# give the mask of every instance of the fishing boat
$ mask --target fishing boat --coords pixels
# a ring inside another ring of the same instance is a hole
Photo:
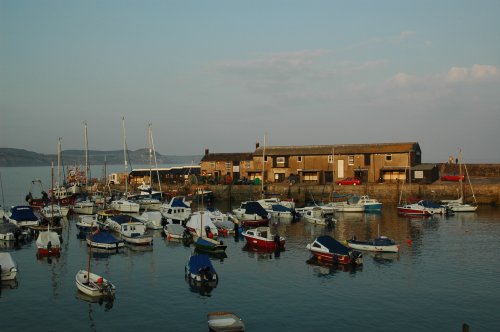
[[[87,270],[79,270],[75,277],[77,289],[81,292],[91,297],[100,297],[113,298],[116,291],[116,287],[110,282],[106,279],[96,274],[91,272],[91,256],[92,246],[89,246],[88,255],[88,263]]]
[[[17,273],[17,268],[15,263],[10,253],[4,252],[0,252],[0,281],[7,281],[16,279]]]
[[[99,248],[111,250],[112,249],[118,249],[124,247],[124,241],[116,238],[107,230],[99,230],[98,230],[87,237],[86,241],[88,245],[94,248]]]
[[[395,253],[399,252],[399,245],[396,244],[394,240],[389,238],[385,236],[379,236],[369,241],[359,241],[353,235],[353,239],[346,240],[348,246],[353,249],[359,250],[381,252],[391,252]]]
[[[188,261],[185,268],[185,275],[188,280],[192,283],[196,285],[206,285],[214,287],[218,284],[218,276],[212,264],[208,255],[204,254],[191,255]]]
[[[232,312],[220,311],[222,312],[211,312],[207,314],[207,319],[209,330],[215,332],[225,332],[229,331],[236,332],[241,332],[245,331],[245,325],[242,319]]]
[[[333,263],[346,264],[359,265],[363,264],[363,256],[361,252],[352,249],[346,246],[339,242],[331,236],[326,235],[317,237],[314,241],[306,246],[307,249],[310,250],[313,255],[317,260],[324,261],[328,263]]]
[[[242,234],[246,240],[248,245],[271,250],[284,249],[285,245],[285,238],[276,234],[272,234],[270,227],[259,227],[245,230]]]

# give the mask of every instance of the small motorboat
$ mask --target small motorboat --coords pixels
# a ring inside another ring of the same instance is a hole
[[[336,221],[331,215],[325,214],[324,209],[318,206],[309,206],[303,208],[297,209],[297,211],[303,219],[311,223],[321,225],[330,225],[335,223]]]
[[[353,235],[353,239],[346,240],[347,245],[352,249],[369,251],[380,252],[391,252],[395,253],[399,252],[399,245],[396,244],[394,240],[389,238],[385,236],[380,236],[376,238],[369,241],[358,241]]]
[[[339,242],[331,236],[326,235],[317,237],[311,244],[307,244],[306,248],[309,249],[315,258],[320,261],[324,261],[328,263],[333,263],[346,264],[359,265],[363,264],[363,256],[361,252],[352,249],[346,246]]]
[[[112,283],[100,276],[96,274],[90,272],[86,270],[79,270],[76,276],[76,285],[79,291],[89,296],[94,297],[100,297],[113,298],[116,291],[116,287]]]
[[[245,331],[245,325],[242,319],[232,312],[221,311],[223,312],[211,312],[207,314],[207,319],[209,330],[215,332],[232,331],[236,332]]]
[[[256,227],[258,228],[249,229],[243,232],[242,234],[246,240],[248,245],[255,246],[261,248],[272,250],[283,249],[285,245],[285,238],[280,236],[276,234],[272,234],[270,227]]]
[[[86,240],[88,245],[95,248],[110,249],[118,249],[124,246],[124,241],[118,239],[112,235],[109,231],[105,230],[98,230],[90,235]]]
[[[41,231],[38,235],[36,242],[37,250],[37,257],[52,256],[59,256],[61,252],[61,242],[58,233],[50,230],[50,228],[45,231]]]
[[[167,240],[176,239],[183,239],[185,235],[186,232],[188,232],[186,228],[180,224],[166,224],[164,227],[164,233],[167,239]]]
[[[17,274],[17,268],[15,263],[10,253],[2,252],[0,252],[0,281],[4,281],[13,280],[16,278]]]
[[[203,286],[204,285],[209,286],[215,288],[218,282],[218,276],[212,264],[208,255],[204,254],[191,255],[185,267],[185,275],[191,285]]]
[[[5,216],[8,221],[19,227],[26,228],[32,226],[38,226],[40,223],[40,218],[35,215],[32,206],[13,206],[10,210]]]
[[[194,242],[195,249],[199,252],[201,252],[211,254],[220,254],[224,253],[227,247],[222,241],[214,240],[216,239],[202,237],[198,237]]]

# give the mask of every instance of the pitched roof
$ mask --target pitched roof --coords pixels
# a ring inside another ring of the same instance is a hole
[[[354,154],[377,153],[403,153],[411,150],[416,151],[421,151],[418,142],[405,142],[403,143],[385,143],[363,144],[316,145],[306,146],[272,146],[266,147],[265,154],[271,156],[302,155],[331,155],[333,150],[335,154]],[[255,156],[261,156],[263,153],[263,147],[258,147],[253,154]]]
[[[206,154],[202,157],[201,162],[222,161],[248,161],[253,159],[253,153],[249,152],[246,152],[242,153],[210,153]]]

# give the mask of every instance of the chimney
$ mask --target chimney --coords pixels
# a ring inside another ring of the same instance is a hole
[[[256,145],[256,149],[258,149],[260,145],[259,142],[256,142],[255,147]]]
[[[209,154],[209,150],[207,147],[205,150],[205,155],[208,155]]]

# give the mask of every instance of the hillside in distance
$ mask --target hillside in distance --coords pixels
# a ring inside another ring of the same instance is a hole
[[[22,149],[6,148],[0,148],[0,167],[14,167],[37,166],[50,166],[52,163],[57,164],[57,154],[42,154]],[[109,165],[123,164],[124,157],[123,150],[106,151],[88,150],[88,163],[91,165],[103,165],[105,161]],[[178,164],[189,165],[193,163],[197,165],[201,159],[202,155],[180,156],[167,156],[156,153],[156,160],[159,165],[170,164]],[[61,152],[62,165],[81,165],[85,164],[85,154],[83,150],[65,150]],[[130,165],[142,165],[149,164],[150,158],[149,149],[140,149],[133,151],[127,150],[127,159]]]

